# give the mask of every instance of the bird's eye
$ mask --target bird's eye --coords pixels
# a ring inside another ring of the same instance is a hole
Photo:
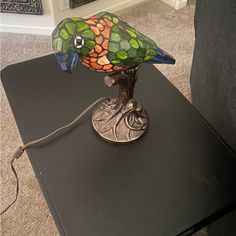
[[[76,47],[77,48],[81,48],[84,44],[84,39],[82,37],[78,36],[74,39],[74,43]]]

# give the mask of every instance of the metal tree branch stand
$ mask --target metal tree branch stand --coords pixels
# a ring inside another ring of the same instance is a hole
[[[118,143],[124,143],[128,142],[133,141],[139,138],[144,134],[147,129],[148,125],[148,116],[143,108],[138,102],[133,99],[134,88],[137,78],[137,72],[140,66],[136,66],[122,71],[120,71],[105,77],[104,80],[106,85],[110,87],[119,84],[119,95],[115,98],[109,98],[102,103],[97,107],[93,113],[92,119],[92,123],[95,130],[102,138],[108,141]]]

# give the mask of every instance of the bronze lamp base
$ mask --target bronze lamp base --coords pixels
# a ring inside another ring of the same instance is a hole
[[[92,119],[92,123],[95,130],[102,138],[108,141],[116,143],[125,143],[133,141],[139,138],[144,134],[147,129],[148,125],[148,116],[146,112],[141,105],[136,102],[133,98],[133,94],[135,83],[137,79],[137,71],[139,68],[139,66],[135,66],[135,67],[124,70],[105,77],[105,84],[110,87],[116,84],[120,85],[119,93],[118,97],[109,99],[109,98],[102,103],[97,107],[93,113]]]

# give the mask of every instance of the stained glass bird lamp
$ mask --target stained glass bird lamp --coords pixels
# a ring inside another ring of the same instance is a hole
[[[117,84],[119,85],[119,92],[117,97],[113,98],[108,98],[97,107],[93,113],[92,120],[92,124],[96,132],[105,140],[117,143],[124,143],[136,140],[144,134],[148,126],[148,115],[142,106],[133,98],[134,88],[137,78],[137,72],[141,63],[148,63],[155,64],[160,63],[171,64],[175,64],[175,59],[163,50],[158,47],[154,41],[138,31],[114,14],[107,12],[101,12],[87,19],[77,17],[67,18],[60,22],[52,33],[52,42],[57,61],[63,71],[72,72],[79,61],[86,67],[97,72],[104,72],[108,74],[104,79],[105,85],[110,87]]]

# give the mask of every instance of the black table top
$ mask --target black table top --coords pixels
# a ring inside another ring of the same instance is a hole
[[[41,145],[31,148],[27,152],[37,177],[61,235],[100,236],[156,236],[181,234],[186,235],[204,226],[221,215],[235,207],[236,197],[236,161],[235,156],[229,148],[192,106],[170,82],[152,65],[143,65],[140,70],[135,92],[135,97],[147,110],[150,120],[149,128],[144,137],[133,143],[121,145],[110,144],[100,139],[93,130],[91,123],[91,112],[85,117],[72,129],[61,136]],[[107,88],[103,83],[103,74],[93,72],[81,66],[72,74],[66,74],[60,70],[53,55],[48,56],[9,66],[2,71],[2,81],[21,135],[24,142],[43,136],[71,120],[92,102],[100,96],[115,96],[118,88]]]

